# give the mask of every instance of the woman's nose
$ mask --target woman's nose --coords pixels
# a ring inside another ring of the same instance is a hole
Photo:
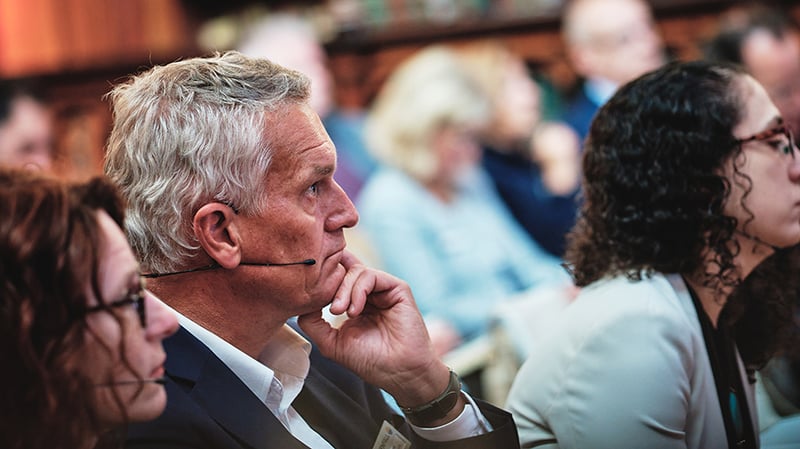
[[[148,336],[162,340],[168,337],[176,332],[179,326],[176,314],[151,292],[147,291],[146,303],[146,322],[147,326],[146,330]]]

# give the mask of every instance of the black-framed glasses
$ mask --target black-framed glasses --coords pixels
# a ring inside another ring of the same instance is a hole
[[[736,139],[736,143],[740,145],[752,141],[766,141],[778,135],[782,135],[786,137],[786,141],[777,141],[767,142],[775,149],[785,155],[791,155],[792,159],[796,158],[795,154],[797,150],[797,147],[791,130],[786,125],[782,125],[777,127],[769,129],[745,138],[740,139]]]
[[[85,310],[86,314],[94,313],[107,310],[113,308],[132,306],[136,312],[142,328],[146,328],[145,292],[144,285],[140,282],[140,287],[134,292],[130,292],[122,299],[105,304],[98,305],[90,307]]]

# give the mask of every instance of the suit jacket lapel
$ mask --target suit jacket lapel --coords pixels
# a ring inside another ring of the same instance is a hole
[[[378,435],[379,428],[374,419],[369,413],[363,404],[356,402],[323,375],[312,365],[303,388],[301,392],[293,403],[293,407],[301,414],[309,425],[335,447],[346,447],[352,449],[371,449]]]
[[[266,407],[229,368],[225,365],[204,345],[182,327],[176,334],[163,343],[168,354],[165,368],[168,376],[178,383],[190,384],[189,394],[221,427],[248,446],[256,449],[276,448],[308,449],[307,447],[294,438]]]

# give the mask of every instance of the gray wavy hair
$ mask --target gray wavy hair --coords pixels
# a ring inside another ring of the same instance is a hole
[[[144,270],[156,272],[172,271],[184,267],[201,249],[192,229],[193,214],[205,203],[216,201],[235,206],[242,214],[259,214],[267,202],[266,179],[272,154],[271,130],[266,127],[267,117],[283,107],[308,102],[311,86],[304,75],[264,59],[250,58],[235,51],[202,58],[195,58],[154,67],[116,87],[107,95],[112,107],[113,127],[109,138],[104,168],[106,174],[119,188],[128,203],[126,230],[130,242]]]

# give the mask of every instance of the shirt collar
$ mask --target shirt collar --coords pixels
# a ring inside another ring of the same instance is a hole
[[[269,341],[257,359],[251,357],[220,337],[179,313],[177,313],[180,325],[209,348],[262,402],[266,402],[275,379],[281,382],[282,390],[279,396],[280,408],[285,410],[301,390],[309,370],[311,345],[308,341],[285,323]],[[266,404],[271,408],[272,404]]]
[[[584,91],[588,98],[590,98],[595,104],[602,105],[606,103],[611,98],[618,88],[618,84],[603,78],[593,78],[591,79],[587,79],[584,85]]]

